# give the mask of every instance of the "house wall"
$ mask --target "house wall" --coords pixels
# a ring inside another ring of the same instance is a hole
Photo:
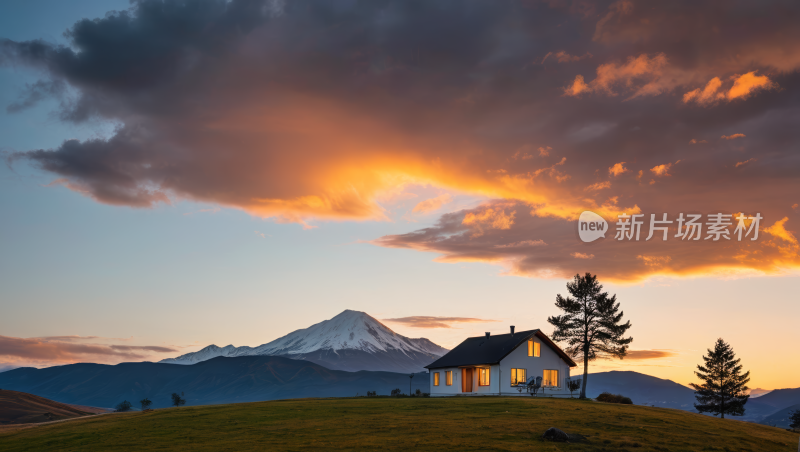
[[[484,366],[476,366],[474,371],[471,391],[467,392],[462,392],[462,369],[457,367],[449,368],[434,369],[429,372],[430,390],[431,396],[444,396],[462,394],[480,395],[497,394],[499,389],[498,373],[499,365],[486,365]],[[478,367],[490,368],[490,385],[486,386],[479,385],[478,371]],[[453,371],[453,382],[451,386],[446,386],[446,371]],[[434,375],[438,371],[440,375],[440,386],[434,386]]]
[[[462,393],[462,382],[461,369],[456,367],[454,368],[450,368],[434,369],[429,372],[430,388],[430,392],[432,396],[439,395],[453,395]],[[446,375],[445,371],[453,371],[453,381],[452,386],[446,386]],[[434,386],[434,374],[439,371],[440,377],[440,386]],[[473,388],[477,386],[477,382],[475,378],[473,378]]]
[[[570,367],[554,350],[534,336],[533,341],[540,343],[540,357],[528,357],[527,352],[527,341],[513,351],[501,361],[499,365],[475,366],[491,368],[490,386],[479,386],[477,370],[474,374],[472,392],[462,393],[462,377],[461,368],[457,367],[434,369],[429,372],[430,390],[431,396],[473,395],[519,395],[530,396],[524,392],[520,393],[516,388],[511,386],[511,368],[526,369],[526,378],[542,376],[545,369],[559,370],[559,388],[545,388],[539,395],[550,396],[569,396],[570,392],[566,388],[566,380],[570,375]],[[453,371],[453,382],[451,386],[446,386],[446,374],[448,370]],[[436,372],[440,372],[440,386],[434,386],[434,376]]]
[[[559,370],[559,388],[544,388],[543,395],[561,396],[565,395],[569,396],[569,392],[566,388],[566,380],[570,375],[570,367],[554,350],[534,336],[533,341],[540,343],[540,357],[528,357],[527,341],[513,351],[500,362],[499,369],[499,378],[500,390],[503,395],[516,395],[520,394],[517,389],[511,386],[511,368],[526,369],[526,376],[528,380],[532,377],[543,376],[544,370]]]

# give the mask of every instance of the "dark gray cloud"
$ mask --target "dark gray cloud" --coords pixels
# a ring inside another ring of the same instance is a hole
[[[796,39],[800,7],[797,2],[777,1],[755,4],[716,1],[647,3],[632,1],[311,1],[141,1],[134,2],[130,10],[79,21],[67,33],[67,47],[40,41],[0,41],[0,64],[25,64],[44,73],[41,87],[30,87],[8,111],[15,111],[49,96],[62,96],[59,115],[64,121],[107,120],[121,125],[110,139],[68,140],[56,148],[16,152],[9,159],[29,162],[57,176],[59,183],[104,203],[142,207],[189,198],[239,208],[260,216],[300,222],[310,219],[384,219],[382,207],[374,200],[381,192],[402,183],[419,183],[521,203],[544,222],[574,218],[583,209],[599,209],[608,215],[633,207],[650,212],[705,211],[760,211],[774,222],[788,216],[788,230],[794,230],[800,167],[798,119],[800,115],[800,39]],[[553,226],[553,235],[536,236],[554,250],[560,229]],[[61,83],[76,95],[70,99],[54,88]],[[613,175],[607,169],[621,163],[629,171]],[[742,140],[720,140],[736,133],[747,135]],[[454,227],[445,216],[439,228]],[[670,164],[669,173],[651,171]],[[524,222],[520,206],[516,225]]]
[[[27,84],[26,88],[21,94],[18,100],[8,105],[6,109],[8,113],[16,113],[33,106],[42,100],[53,97],[57,98],[63,96],[66,86],[64,82],[60,80],[53,80],[49,81],[41,80],[31,84]]]

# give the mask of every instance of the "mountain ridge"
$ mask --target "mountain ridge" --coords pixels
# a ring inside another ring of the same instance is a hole
[[[212,344],[198,351],[158,361],[169,364],[193,364],[218,357],[263,356],[278,356],[311,361],[331,369],[350,371],[367,370],[397,372],[422,372],[425,366],[449,351],[425,338],[408,338],[393,331],[382,323],[362,311],[346,310],[332,318],[319,322],[307,328],[296,330],[272,341],[255,347],[230,345],[222,347]]]

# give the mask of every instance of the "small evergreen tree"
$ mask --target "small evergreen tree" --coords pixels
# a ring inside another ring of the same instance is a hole
[[[185,404],[186,400],[176,393],[172,393],[171,397],[172,399],[172,404],[177,407],[181,406]]]
[[[795,429],[800,429],[800,410],[796,410],[789,413],[789,420],[791,421],[790,426],[790,428]]]
[[[555,305],[563,311],[565,315],[548,317],[548,322],[555,327],[552,338],[555,342],[566,342],[565,352],[573,357],[583,361],[583,382],[580,395],[581,399],[586,398],[586,391],[588,376],[588,362],[598,358],[613,357],[623,359],[626,355],[628,346],[633,339],[624,335],[631,326],[630,321],[621,324],[623,312],[619,311],[620,304],[616,302],[616,295],[609,296],[607,292],[602,292],[603,286],[599,284],[596,277],[587,272],[585,276],[575,275],[574,280],[566,285],[571,296],[564,298],[558,293]]]
[[[140,401],[142,411],[148,410],[151,405],[152,405],[152,401],[151,401],[147,398],[145,398]]]
[[[579,390],[581,386],[581,380],[577,379],[571,379],[567,380],[567,388],[570,392],[572,398],[574,391],[575,391]]]
[[[704,365],[698,365],[695,373],[704,383],[699,385],[693,383],[689,384],[695,391],[695,396],[698,402],[693,405],[701,413],[708,412],[714,415],[720,415],[722,419],[727,414],[739,416],[744,415],[744,407],[750,396],[746,393],[750,390],[746,385],[749,381],[749,371],[742,374],[742,366],[730,346],[720,338],[715,344],[714,350],[708,350],[707,356],[703,356]]]

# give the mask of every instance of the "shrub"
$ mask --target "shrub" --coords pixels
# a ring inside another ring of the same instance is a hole
[[[377,396],[375,391],[367,391],[367,397],[375,397]]]
[[[602,402],[610,403],[627,404],[633,404],[632,400],[629,398],[621,395],[617,395],[606,392],[604,392],[597,397],[596,400]]]
[[[126,400],[116,405],[115,410],[117,412],[123,412],[131,410],[132,406],[132,404],[128,401]]]
[[[178,407],[185,404],[186,400],[176,393],[172,393],[171,397],[172,399],[172,405]]]

